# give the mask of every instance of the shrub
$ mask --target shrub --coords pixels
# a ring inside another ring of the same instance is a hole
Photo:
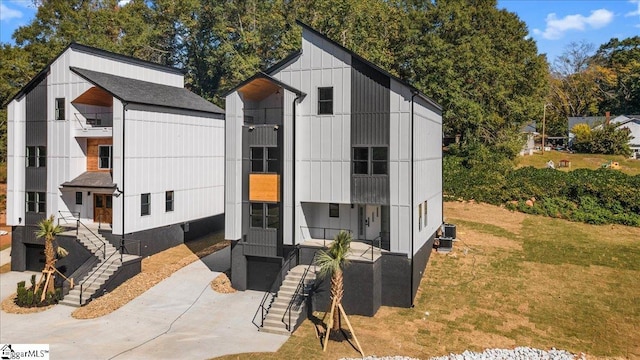
[[[38,291],[34,293],[35,285],[35,275],[32,275],[31,279],[31,285],[28,289],[26,286],[25,281],[17,282],[17,294],[15,302],[18,306],[25,307],[40,307],[55,304],[63,298],[61,288],[57,288],[54,294],[48,294],[43,301],[40,301],[43,291],[42,286]]]

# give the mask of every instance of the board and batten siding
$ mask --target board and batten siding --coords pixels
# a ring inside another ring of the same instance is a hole
[[[236,91],[226,96],[225,154],[225,202],[224,206],[225,214],[225,239],[230,240],[239,240],[242,235],[242,195],[243,191],[242,168],[242,127],[244,120],[243,107],[243,103],[239,93]]]
[[[351,55],[323,38],[303,28],[302,47],[302,54],[293,62],[271,76],[307,94],[297,107],[295,143],[296,149],[296,202],[329,202],[346,204],[351,202],[351,192],[350,188],[351,134],[350,114],[351,108]],[[318,115],[318,87],[333,87],[333,115]],[[289,111],[292,103],[285,101],[285,111]],[[300,231],[296,231],[296,243],[300,241]],[[301,218],[302,212],[296,211],[296,221]]]

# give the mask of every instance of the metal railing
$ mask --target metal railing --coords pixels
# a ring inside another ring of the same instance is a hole
[[[109,257],[104,259],[100,264],[91,274],[87,275],[86,279],[80,284],[80,290],[79,301],[80,305],[82,305],[84,289],[89,287],[95,283],[99,276],[93,276],[102,270],[102,275],[106,270],[105,264],[107,267],[110,262],[109,260],[115,255],[118,254],[118,251],[114,251]],[[89,284],[85,284],[91,279],[93,280]],[[122,259],[121,262],[122,264]]]
[[[380,252],[382,249],[381,245],[382,239],[382,234],[372,240],[355,240],[357,241],[367,243],[371,242],[370,248],[364,251],[360,256],[363,257],[369,250],[371,253],[371,260],[373,263],[374,259],[374,251],[376,241],[378,244],[377,248],[378,248]]]
[[[101,237],[96,234],[90,229],[82,222],[79,220],[77,220],[78,226],[76,229],[76,236],[79,238],[80,234],[79,230],[81,226],[88,231],[88,235],[85,231],[83,234],[86,240],[88,241],[97,248],[102,248],[103,258],[104,260],[106,257],[106,248],[107,242],[102,239]],[[89,234],[93,236],[89,238]]]
[[[289,253],[280,270],[270,287],[265,293],[260,304],[253,317],[252,322],[256,327],[261,328],[264,324],[264,320],[281,284],[284,280],[288,271],[297,265],[299,260],[299,248],[296,247]],[[260,312],[261,318],[259,326],[256,322],[256,317]]]
[[[63,225],[62,226],[69,226],[70,223],[75,226],[77,228],[79,220],[80,220],[80,212],[62,211],[58,211],[59,215],[57,221],[57,226],[61,226],[61,220],[63,221]]]
[[[287,309],[283,315],[282,320],[286,327],[287,331],[292,332],[291,317],[292,309],[294,305],[300,306],[305,299],[306,299],[308,295],[307,288],[305,284],[306,277],[308,274],[312,265],[314,265],[316,261],[316,257],[318,252],[316,251],[309,265],[305,269],[301,278],[296,288],[288,305]],[[288,315],[288,322],[283,321]]]
[[[302,239],[305,240],[315,239],[316,240],[323,240],[323,246],[326,247],[326,241],[332,241],[338,233],[339,234],[342,230],[352,234],[352,231],[347,229],[328,228],[322,227],[315,227],[301,226],[300,228],[302,235]]]
[[[75,117],[82,130],[87,130],[87,127],[113,127],[113,112],[89,113],[74,113],[74,117]],[[82,118],[84,118],[84,124]]]

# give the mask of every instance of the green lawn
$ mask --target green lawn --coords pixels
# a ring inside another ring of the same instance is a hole
[[[483,204],[445,203],[446,221],[458,224],[458,241],[450,254],[433,253],[417,295],[415,307],[410,309],[382,307],[373,318],[354,316],[350,317],[366,355],[401,355],[425,358],[470,350],[481,351],[486,348],[528,346],[544,349],[554,347],[576,353],[584,352],[591,358],[640,358],[640,240],[640,229],[616,225],[597,226],[511,212],[501,208]],[[228,356],[224,359],[299,359],[357,357],[358,353],[346,342],[330,342],[327,352],[323,353],[311,322],[306,320],[295,334],[274,354],[259,353]]]
[[[560,160],[567,160],[571,161],[571,170],[580,168],[599,169],[602,164],[612,160],[619,162],[621,167],[620,171],[632,175],[636,175],[640,174],[640,160],[629,159],[623,156],[594,154],[572,154],[564,152],[554,151],[547,151],[543,154],[539,151],[530,156],[523,156],[517,158],[518,167],[532,166],[538,168],[544,168],[549,160],[553,160],[557,169]],[[565,168],[558,169],[568,171],[569,169]]]

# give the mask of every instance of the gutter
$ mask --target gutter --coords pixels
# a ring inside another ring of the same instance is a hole
[[[411,138],[410,140],[411,152],[411,165],[410,170],[411,174],[410,181],[411,192],[410,201],[410,215],[411,237],[411,265],[410,288],[410,297],[411,307],[414,307],[413,287],[415,279],[414,278],[414,242],[415,238],[414,219],[414,150],[414,98],[420,94],[416,91],[412,91],[411,104],[411,130],[410,134]]]
[[[295,175],[296,163],[296,104],[300,99],[304,98],[304,94],[298,94],[293,101],[292,106],[292,147],[292,187],[292,246],[296,245],[295,235],[296,237],[296,209],[297,211],[296,202],[296,198],[295,194],[296,186],[296,177]]]
[[[122,198],[122,230],[121,247],[120,251],[122,256],[124,254],[125,246],[125,185],[125,157],[126,133],[125,129],[126,127],[125,116],[126,112],[127,102],[122,102],[123,106],[122,117],[122,184],[121,182],[122,189],[120,189],[121,194]]]

